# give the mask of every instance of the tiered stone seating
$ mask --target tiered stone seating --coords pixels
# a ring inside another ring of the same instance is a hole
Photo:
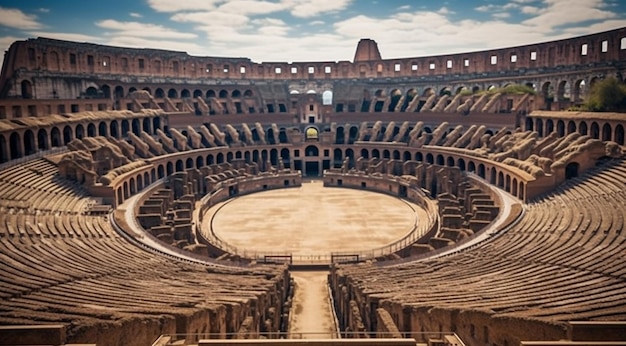
[[[419,327],[426,330],[456,330],[463,340],[470,343],[489,342],[500,344],[518,344],[526,334],[519,325],[531,323],[543,340],[565,338],[565,322],[572,320],[622,320],[626,318],[626,262],[623,258],[626,248],[626,239],[622,233],[626,201],[626,161],[622,160],[597,168],[580,178],[572,179],[555,191],[528,204],[523,218],[509,230],[470,250],[449,257],[391,265],[384,263],[353,266],[345,265],[334,271],[332,278],[335,296],[343,323],[350,325],[351,317],[350,301],[356,301],[362,320],[370,321],[368,306],[385,306],[392,314],[403,315],[396,320],[401,331]],[[455,318],[459,311],[468,316]],[[483,327],[488,336],[483,335]]]
[[[287,293],[289,281],[285,266],[246,267],[237,265],[203,264],[183,262],[149,252],[131,243],[113,229],[106,216],[90,216],[82,214],[83,208],[89,197],[73,184],[57,179],[54,165],[44,160],[36,160],[0,173],[0,182],[5,186],[15,188],[15,201],[21,192],[29,199],[29,208],[23,208],[3,196],[4,208],[0,215],[0,325],[62,324],[67,326],[67,342],[106,344],[150,344],[161,334],[210,332],[223,334],[236,332],[246,318],[251,316],[262,331],[276,331],[280,325],[280,309]],[[36,200],[44,194],[52,203]]]
[[[87,198],[88,194],[84,188],[77,184],[61,178],[57,175],[58,171],[55,165],[43,159],[36,159],[22,165],[18,165],[0,172],[0,187],[3,191],[3,197],[0,201],[0,207],[27,209],[31,211],[47,212],[80,213],[85,212],[91,200]]]

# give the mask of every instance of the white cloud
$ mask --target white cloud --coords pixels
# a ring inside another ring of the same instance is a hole
[[[143,16],[142,14],[134,12],[130,12],[129,14],[131,17],[138,18],[142,18]]]
[[[5,37],[0,37],[0,46],[1,52],[3,52],[7,51],[12,43],[19,40],[23,40],[24,38],[17,37],[13,36],[3,36]],[[5,54],[0,54],[0,68],[3,64],[3,62]]]
[[[283,0],[282,2],[288,6],[292,15],[296,17],[306,18],[316,16],[325,13],[340,11],[348,7],[352,0]]]
[[[38,11],[44,13],[49,13],[50,11],[50,9],[49,8],[45,8],[41,7],[43,8],[38,8]]]
[[[564,25],[580,23],[596,20],[608,20],[616,17],[615,12],[606,11],[600,9],[604,3],[602,0],[543,0],[547,6],[537,12],[537,16],[526,20],[522,24],[544,28],[547,33],[552,29]]]
[[[214,4],[219,1],[211,0],[183,0],[185,1],[177,0],[148,0],[148,5],[153,9],[158,12],[178,12],[183,11],[202,10],[206,11],[215,9]]]
[[[179,32],[165,27],[161,25],[135,22],[122,22],[111,19],[107,19],[96,22],[96,26],[107,29],[116,31],[113,33],[105,33],[105,35],[130,36],[131,37],[147,37],[165,39],[193,39],[197,37],[197,35],[193,33]]]
[[[399,7],[396,9],[400,11],[408,10],[412,7],[409,5],[404,5]]]
[[[80,42],[86,42],[97,43],[103,40],[99,37],[76,33],[56,32],[32,31],[29,31],[28,34],[31,37],[42,37],[61,40]]]
[[[194,43],[179,41],[169,40],[147,39],[142,37],[122,36],[113,36],[103,44],[122,47],[139,48],[147,48],[167,50],[186,52],[193,55],[207,55],[206,48]]]
[[[454,14],[457,12],[452,11],[446,7],[445,6],[441,8],[436,12],[439,14],[445,15],[450,14]]]
[[[38,29],[42,28],[42,24],[37,21],[37,16],[33,15],[29,15],[24,13],[18,9],[13,9],[0,7],[0,19],[1,17],[0,25],[7,27],[24,30],[29,30]]]
[[[314,26],[320,25],[324,25],[325,23],[324,21],[320,20],[314,20],[316,21],[312,21],[308,24]]]
[[[539,7],[531,6],[524,6],[521,8],[521,12],[525,14],[532,14],[530,15],[538,14],[542,11],[541,10]]]
[[[284,10],[287,8],[287,4],[265,1],[243,0],[233,0],[225,3],[217,7],[216,11],[232,13],[244,15],[248,15],[267,14],[276,12]]]
[[[499,19],[503,19],[510,18],[511,16],[511,14],[507,12],[497,12],[499,13],[494,13],[492,16],[495,18]]]

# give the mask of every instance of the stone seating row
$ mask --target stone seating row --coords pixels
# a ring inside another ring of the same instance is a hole
[[[345,314],[350,314],[348,300],[359,301],[361,315],[366,315],[368,303],[384,301],[393,306],[489,311],[491,318],[507,317],[556,323],[573,319],[592,320],[626,318],[626,261],[622,260],[626,249],[626,239],[622,233],[626,201],[624,190],[626,179],[626,161],[618,161],[595,169],[588,174],[569,181],[555,191],[529,203],[523,218],[509,230],[471,250],[439,259],[390,265],[373,263],[369,265],[342,266],[333,272],[334,291]],[[340,294],[343,286],[348,293]]]
[[[25,193],[63,203],[63,207],[49,209],[63,212],[42,213],[43,208],[21,208],[10,205],[11,200],[3,196],[3,201],[8,203],[0,213],[0,325],[56,323],[68,325],[68,342],[95,342],[106,344],[149,344],[161,334],[209,332],[226,333],[236,332],[248,315],[271,324],[255,321],[265,329],[276,328],[282,305],[288,290],[288,274],[284,266],[265,266],[253,268],[215,264],[195,264],[157,255],[134,245],[115,231],[106,216],[90,216],[70,212],[73,207],[70,201],[64,202],[63,196],[79,202],[88,201],[88,197],[59,192],[73,186],[52,178],[47,180],[50,185],[43,190],[32,189]],[[28,188],[13,182],[32,184],[36,180],[19,180],[19,174],[1,171],[0,185],[21,190]],[[48,166],[29,163],[43,172],[42,179],[54,177],[56,172],[43,170]]]

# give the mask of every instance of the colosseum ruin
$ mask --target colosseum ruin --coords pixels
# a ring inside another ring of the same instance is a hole
[[[610,77],[626,83],[626,27],[579,37],[506,48],[446,55],[383,59],[374,39],[359,40],[352,61],[257,63],[245,58],[191,56],[183,52],[126,48],[39,38],[15,41],[5,55],[0,88],[0,345],[259,345],[623,345],[626,341],[626,235],[622,233],[626,211],[625,114],[570,111],[585,102],[594,83]],[[302,312],[325,308],[329,331],[307,330]]]

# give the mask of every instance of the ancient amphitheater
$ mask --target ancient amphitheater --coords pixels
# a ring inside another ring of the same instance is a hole
[[[244,58],[198,57],[174,51],[122,48],[38,38],[15,42],[6,53],[0,83],[0,345],[210,345],[214,344],[419,345],[617,345],[626,343],[626,237],[623,233],[626,199],[625,114],[566,111],[584,102],[593,83],[610,76],[626,81],[626,27],[571,39],[461,54],[383,60],[374,41],[365,38],[358,43],[353,61],[292,63],[256,63]],[[296,323],[317,298],[328,305],[330,332],[322,338]],[[320,294],[303,294],[315,280],[297,281],[313,271],[321,272]]]

